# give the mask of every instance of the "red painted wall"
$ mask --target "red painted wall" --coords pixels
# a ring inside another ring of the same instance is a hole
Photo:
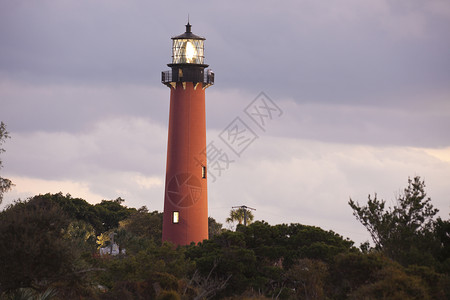
[[[162,241],[170,241],[177,245],[185,245],[193,242],[198,243],[208,238],[207,178],[202,178],[202,166],[206,167],[206,131],[205,108],[205,91],[200,83],[195,90],[192,82],[187,82],[184,90],[182,83],[177,83],[176,89],[171,87],[168,144],[167,155],[166,178]],[[179,223],[174,225],[172,217],[174,211],[179,211]]]

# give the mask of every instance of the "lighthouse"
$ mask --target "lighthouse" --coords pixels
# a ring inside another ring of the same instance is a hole
[[[177,245],[183,245],[200,242],[208,238],[208,211],[207,188],[206,131],[205,100],[205,89],[214,84],[214,74],[204,62],[204,38],[191,33],[191,26],[188,21],[185,33],[172,38],[172,62],[168,65],[172,70],[162,72],[162,83],[170,88],[170,103],[167,156],[164,203],[163,226],[162,240],[171,242]]]

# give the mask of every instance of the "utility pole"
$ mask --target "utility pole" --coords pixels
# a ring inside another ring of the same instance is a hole
[[[244,226],[247,226],[247,210],[252,210],[256,211],[256,209],[243,205],[239,206],[235,206],[231,207],[234,209],[238,208],[239,210],[239,208],[244,210]]]
[[[114,236],[118,234],[113,232],[112,232],[109,234],[110,240],[110,255],[114,254],[113,253],[114,237]]]

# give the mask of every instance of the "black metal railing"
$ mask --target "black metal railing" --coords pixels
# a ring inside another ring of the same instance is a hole
[[[214,83],[214,72],[210,69],[205,70],[207,71],[204,75],[204,82],[209,85],[213,85]]]
[[[162,83],[167,85],[173,82],[187,82],[202,83],[206,85],[214,85],[214,74],[211,69],[203,70],[195,69],[191,69],[185,68],[187,69],[178,69],[174,71],[173,70],[163,71],[161,75],[162,75],[161,80]]]
[[[162,83],[166,84],[172,82],[172,71],[170,70],[168,71],[162,71],[162,80],[161,78]]]

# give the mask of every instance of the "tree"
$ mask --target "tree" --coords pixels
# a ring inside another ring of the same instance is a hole
[[[218,293],[218,299],[222,299],[224,296],[239,295],[247,289],[256,276],[257,264],[257,259],[254,252],[246,247],[243,233],[239,232],[225,231],[222,234],[214,236],[211,240],[205,240],[197,245],[192,245],[188,247],[186,255],[189,260],[194,261],[199,275],[205,278],[214,278],[214,282],[219,282],[226,283],[226,287]]]
[[[29,299],[48,300],[55,299],[56,296],[58,296],[57,290],[53,288],[49,288],[43,292],[39,292],[31,288],[22,288],[15,290],[8,293],[4,293],[0,294],[0,299],[6,300]]]
[[[94,228],[96,234],[99,234],[104,231],[103,220],[102,220],[98,211],[95,206],[89,203],[85,200],[80,198],[74,198],[69,194],[63,195],[60,191],[59,193],[53,194],[48,193],[44,195],[35,196],[34,198],[40,197],[41,198],[45,198],[59,205],[66,214],[71,218],[88,223]]]
[[[85,222],[81,220],[73,220],[68,226],[65,230],[63,230],[64,234],[64,238],[72,241],[73,245],[79,249],[89,253],[95,251],[95,245],[96,237],[94,229],[91,224]]]
[[[210,217],[208,217],[208,238],[210,239],[215,236],[223,232],[222,224],[217,222],[214,218]]]
[[[443,220],[439,217],[436,222],[434,231],[437,241],[440,246],[436,254],[437,259],[441,262],[440,271],[444,273],[450,274],[450,220]]]
[[[419,264],[430,263],[431,248],[436,244],[432,242],[433,236],[434,217],[439,210],[432,207],[430,198],[426,196],[425,189],[425,184],[418,175],[413,179],[408,178],[408,186],[404,190],[403,194],[399,195],[396,200],[396,204],[391,208],[385,208],[385,200],[378,200],[376,193],[373,200],[369,194],[367,205],[362,206],[350,199],[349,204],[353,210],[353,214],[366,228],[369,232],[375,245],[375,248],[382,251],[389,257],[405,265],[415,263]]]
[[[128,208],[121,204],[125,201],[120,197],[115,200],[102,200],[100,203],[93,205],[89,203],[85,200],[80,198],[74,198],[69,194],[63,195],[60,191],[59,193],[53,194],[48,193],[44,195],[35,196],[34,198],[42,198],[52,202],[58,204],[67,215],[71,218],[85,222],[92,225],[97,235],[101,233],[112,229],[118,227],[120,221],[124,220],[137,210],[133,208]]]
[[[295,292],[296,299],[324,299],[324,287],[325,279],[328,275],[327,266],[325,263],[319,260],[313,260],[305,258],[297,260],[293,266],[286,272],[285,276],[288,281],[290,286]]]
[[[2,202],[3,198],[3,194],[11,189],[13,185],[11,181],[12,180],[10,180],[6,178],[0,177],[0,205]],[[2,122],[0,122],[0,154],[6,151],[2,148],[1,147],[3,143],[4,143],[7,138],[10,138],[9,134],[6,130],[6,125]],[[2,162],[0,158],[0,170],[2,167]]]
[[[125,219],[130,216],[134,212],[137,210],[133,208],[127,208],[126,206],[122,206],[122,204],[125,200],[120,197],[114,200],[102,200],[101,203],[97,204],[94,206],[97,212],[97,216],[102,220],[103,226],[103,230],[106,231],[115,228],[119,226],[119,222]]]
[[[395,263],[384,267],[378,272],[374,274],[376,280],[367,284],[361,286],[350,294],[348,295],[348,299],[356,300],[363,299],[412,299],[423,300],[431,298],[423,281],[418,277],[406,274],[400,266],[395,266]]]
[[[226,220],[227,223],[232,223],[236,221],[237,221],[239,225],[246,224],[244,223],[249,224],[253,221],[254,217],[251,211],[245,207],[239,207],[241,208],[231,210],[230,212],[230,216]],[[245,219],[246,216],[246,221]]]
[[[63,237],[70,220],[58,206],[45,199],[36,198],[25,202],[17,202],[13,205],[8,206],[5,210],[0,213],[0,256],[0,291],[8,291],[24,287],[45,288],[51,283],[64,278],[73,273],[74,250],[71,241]]]
[[[143,206],[129,216],[125,219],[119,222],[119,229],[124,229],[126,230],[135,236],[140,237],[144,237],[153,240],[157,245],[161,244],[162,230],[163,214],[157,211],[149,212],[147,207]]]

